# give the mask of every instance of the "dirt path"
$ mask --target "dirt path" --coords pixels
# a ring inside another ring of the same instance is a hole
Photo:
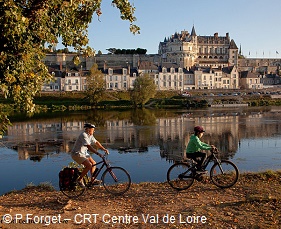
[[[238,183],[233,188],[222,190],[210,183],[208,179],[200,183],[196,181],[190,189],[180,192],[175,191],[166,183],[149,183],[133,184],[130,190],[123,196],[113,196],[109,194],[101,187],[97,187],[93,190],[88,190],[80,199],[70,200],[57,191],[50,191],[38,187],[28,188],[0,196],[0,228],[116,228],[238,228],[248,229],[253,228],[281,228],[281,170],[280,172],[259,174],[245,174],[241,176]],[[14,221],[10,224],[4,223],[4,220],[9,220],[12,215]]]

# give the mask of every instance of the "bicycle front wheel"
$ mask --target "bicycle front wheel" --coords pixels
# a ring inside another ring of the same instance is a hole
[[[101,178],[103,185],[108,192],[115,195],[120,195],[126,192],[130,187],[131,183],[131,179],[129,173],[124,169],[120,167],[110,167],[112,168],[108,168],[103,174]]]
[[[173,165],[168,169],[167,174],[167,180],[171,187],[177,190],[184,190],[188,188],[193,184],[194,180],[194,174],[192,170],[191,169],[190,165],[181,162]]]
[[[231,161],[225,160],[220,161],[222,162],[216,162],[212,167],[210,171],[210,177],[213,183],[217,186],[221,188],[228,188],[234,185],[237,181],[239,176],[239,172],[237,166],[233,163]]]

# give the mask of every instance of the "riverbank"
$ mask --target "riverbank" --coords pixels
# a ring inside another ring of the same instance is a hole
[[[43,187],[29,187],[19,191],[11,192],[0,197],[0,224],[0,228],[107,228],[231,228],[259,228],[278,229],[281,225],[281,171],[274,172],[254,173],[246,173],[241,175],[237,184],[230,189],[220,189],[213,185],[207,178],[202,182],[195,182],[192,187],[187,190],[180,192],[175,191],[166,183],[147,183],[133,184],[129,191],[121,196],[113,196],[107,193],[103,187],[97,187],[93,190],[87,190],[86,194],[78,199],[70,200],[59,192]],[[18,223],[6,224],[2,220],[8,220],[10,216],[18,218]],[[29,220],[29,224],[20,224],[24,221]],[[67,223],[63,219],[69,219]],[[30,220],[34,220],[33,225]]]
[[[177,91],[158,91],[155,97],[149,100],[144,106],[148,108],[161,109],[165,109],[200,108],[213,106],[214,107],[235,107],[248,106],[252,107],[263,106],[281,106],[281,101],[280,97],[275,97],[269,94],[251,94],[244,92],[240,95],[232,95],[232,93],[218,93],[219,91],[215,95],[208,90],[194,90],[193,95],[188,97],[180,95]],[[74,111],[98,109],[130,109],[134,107],[131,101],[129,92],[125,91],[106,91],[103,95],[101,101],[95,104],[91,104],[85,93],[81,92],[42,92],[34,97],[34,103],[36,104],[35,113],[45,113],[49,111],[53,112]],[[8,113],[8,117],[11,113],[15,113],[13,103],[11,99],[5,99],[2,94],[0,97],[0,106],[2,110]]]

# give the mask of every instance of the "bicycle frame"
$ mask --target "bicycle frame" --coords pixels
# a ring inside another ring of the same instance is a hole
[[[211,161],[213,161],[213,165],[211,165],[210,170],[210,178],[213,183],[218,187],[223,188],[228,188],[233,186],[237,182],[239,175],[239,171],[236,165],[232,162],[228,160],[220,159],[216,156],[217,150],[213,150],[208,156],[202,166],[202,170],[198,170],[196,164],[197,166],[197,161],[192,158],[190,158],[189,162],[184,161],[175,163],[168,169],[167,174],[167,179],[169,184],[175,189],[179,191],[184,190],[188,188],[193,184],[194,180],[202,181],[203,175],[207,173],[204,171]]]
[[[220,160],[216,157],[215,152],[216,151],[211,151],[211,155],[208,156],[204,162],[202,166],[205,169],[209,164],[212,160],[216,161],[214,162],[219,164],[219,167],[222,173],[223,173],[223,170],[220,164]],[[190,159],[192,160],[192,167],[193,169],[196,165],[195,161],[194,159]]]
[[[110,170],[111,166],[108,161],[107,162],[105,155],[103,158],[102,156],[102,161],[100,161],[93,165],[94,166],[98,166],[96,165],[102,164],[100,168],[98,169],[97,173],[95,173],[93,177],[93,181],[90,182],[90,186],[96,178],[97,178],[101,171],[105,166],[109,171],[109,172],[115,181],[117,182],[118,179],[117,178],[114,173]]]

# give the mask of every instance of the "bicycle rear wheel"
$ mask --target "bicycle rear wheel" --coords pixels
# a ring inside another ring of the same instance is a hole
[[[210,177],[213,183],[217,186],[221,188],[228,188],[234,185],[237,181],[239,176],[239,172],[237,166],[233,163],[230,161],[226,160],[222,160],[220,163],[216,162],[212,167],[210,171]]]
[[[120,167],[112,167],[110,168],[109,168],[103,173],[101,178],[103,185],[108,192],[115,195],[120,195],[126,192],[130,187],[131,183],[131,179],[129,173],[124,169]]]
[[[184,190],[188,188],[193,184],[194,180],[194,174],[189,164],[180,162],[173,165],[168,169],[167,174],[167,180],[171,187],[177,190]]]
[[[70,198],[76,198],[82,195],[85,191],[86,187],[81,187],[76,184],[73,184],[69,187],[60,187],[60,191],[65,195]]]

